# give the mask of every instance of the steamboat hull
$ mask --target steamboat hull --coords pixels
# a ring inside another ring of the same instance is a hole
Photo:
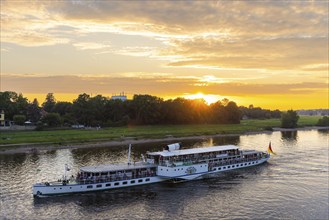
[[[157,175],[149,177],[116,181],[93,183],[88,184],[84,183],[82,184],[73,182],[67,184],[63,184],[59,182],[51,183],[38,183],[33,186],[33,195],[36,197],[76,193],[91,192],[108,190],[150,184],[162,182],[167,181],[176,183],[200,179],[209,177],[214,176],[219,173],[259,165],[267,161],[270,157],[269,156],[257,160],[251,161],[240,162],[231,164],[227,164],[218,166],[211,166],[211,164],[200,164],[184,166],[177,167],[172,169],[177,173],[178,168],[182,170],[182,172],[175,175],[172,174],[168,175],[160,175],[165,173],[161,172],[161,166],[158,167]],[[165,171],[171,172],[167,166],[168,170],[166,168]],[[193,173],[193,171],[197,171],[201,171]],[[179,175],[183,173],[183,175]]]

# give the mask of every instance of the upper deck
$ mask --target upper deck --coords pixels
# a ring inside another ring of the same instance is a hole
[[[135,162],[137,163],[132,163],[130,164],[126,163],[110,164],[93,166],[89,166],[81,167],[80,170],[82,172],[93,173],[112,172],[120,171],[131,170],[146,168],[151,168],[156,166],[153,164],[148,164],[140,162]]]
[[[186,149],[178,150],[167,151],[153,152],[147,153],[147,155],[154,156],[160,156],[165,157],[178,156],[189,155],[205,153],[217,152],[222,151],[232,150],[236,150],[240,149],[236,146],[234,145],[226,145],[222,146],[216,146],[201,148]]]

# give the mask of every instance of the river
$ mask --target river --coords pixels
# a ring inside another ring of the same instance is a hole
[[[266,151],[269,141],[277,155],[272,157],[267,163],[254,167],[224,173],[215,178],[206,179],[176,184],[163,183],[116,190],[82,194],[54,196],[43,198],[32,198],[32,183],[43,181],[56,180],[62,176],[65,162],[72,168],[71,173],[75,175],[80,166],[120,162],[125,162],[127,158],[127,146],[106,148],[72,149],[55,150],[22,154],[0,155],[0,219],[328,219],[329,169],[328,160],[329,130],[310,130],[309,131],[275,132],[268,134],[260,134],[201,139],[197,141],[182,141],[183,148],[190,148],[203,146],[233,144],[237,145],[242,149],[254,149]],[[133,146],[132,157],[136,160],[147,151],[160,151],[167,142]]]

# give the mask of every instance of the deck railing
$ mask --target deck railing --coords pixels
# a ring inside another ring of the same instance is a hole
[[[124,175],[123,176],[115,175],[105,176],[93,178],[94,177],[84,178],[85,177],[76,178],[76,182],[80,184],[85,184],[98,183],[113,182],[117,181],[130,180],[142,178],[155,176],[156,174],[155,172],[150,172],[150,173],[131,175],[132,176]]]

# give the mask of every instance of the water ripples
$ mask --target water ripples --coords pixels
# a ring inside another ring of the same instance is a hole
[[[328,219],[328,133],[315,131],[299,131],[293,134],[277,132],[270,134],[247,135],[196,141],[189,141],[183,142],[184,148],[200,146],[230,144],[237,144],[243,149],[255,149],[265,151],[270,140],[273,150],[278,154],[272,157],[268,163],[258,166],[220,174],[215,177],[178,184],[169,184],[163,183],[110,191],[72,195],[56,196],[38,199],[32,197],[31,187],[33,183],[52,179],[56,180],[62,176],[65,162],[72,168],[72,173],[77,172],[80,166],[119,162],[126,162],[127,147],[123,146],[116,149],[104,148],[61,150],[27,154],[7,155],[0,155],[0,187],[1,208],[0,219],[149,219],[296,219]],[[148,150],[161,150],[161,144],[153,145],[147,146],[134,146],[133,155],[135,159],[141,154]]]

